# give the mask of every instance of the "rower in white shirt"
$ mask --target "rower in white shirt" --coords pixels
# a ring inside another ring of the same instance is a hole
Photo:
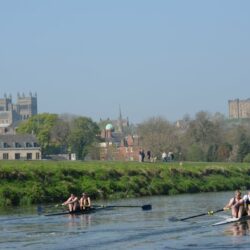
[[[242,201],[243,199],[244,205],[248,215],[250,215],[250,191],[248,191],[248,194],[244,195]]]

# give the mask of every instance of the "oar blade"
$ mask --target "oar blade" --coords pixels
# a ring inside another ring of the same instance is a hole
[[[175,222],[181,220],[179,219],[178,218],[173,216],[173,217],[168,218],[169,221],[171,222]]]
[[[152,210],[152,205],[151,204],[147,204],[142,206],[142,210]]]

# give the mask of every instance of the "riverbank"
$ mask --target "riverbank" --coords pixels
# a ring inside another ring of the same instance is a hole
[[[189,193],[219,191],[227,191],[237,189],[246,189],[250,188],[250,165],[246,163],[183,163],[180,167],[179,163],[149,163],[127,162],[104,162],[100,161],[92,162],[50,161],[0,161],[0,206],[21,205],[55,202],[60,202],[66,198],[72,192],[78,195],[84,191],[88,193],[93,199],[112,199],[153,195],[172,195],[180,193]]]

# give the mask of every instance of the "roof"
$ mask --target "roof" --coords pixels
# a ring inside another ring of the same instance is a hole
[[[20,143],[20,144],[25,142],[26,143],[38,143],[38,141],[34,135],[28,134],[15,134],[17,135],[10,134],[6,134],[4,135],[0,135],[0,142],[6,143],[10,145],[13,143]]]
[[[121,141],[122,141],[123,135],[121,133],[117,132],[112,132],[112,134],[110,138],[105,138],[105,141],[115,143],[113,144],[120,145]]]

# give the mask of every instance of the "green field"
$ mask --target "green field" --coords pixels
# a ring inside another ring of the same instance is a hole
[[[225,191],[237,189],[246,189],[250,188],[250,164],[244,163],[190,163],[184,162],[181,167],[178,163],[150,163],[128,162],[106,162],[98,161],[94,162],[50,161],[0,161],[0,206],[24,205],[54,202],[60,202],[68,197],[71,192],[80,195],[83,191],[88,193],[94,199],[112,199],[153,195],[172,195],[180,193],[188,193],[218,191]]]

